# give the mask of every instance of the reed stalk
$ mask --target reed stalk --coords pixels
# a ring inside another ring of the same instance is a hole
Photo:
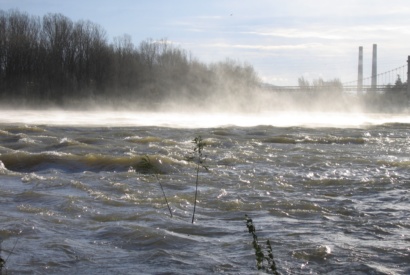
[[[0,275],[3,275],[3,267],[4,269],[9,258],[13,253],[18,241],[19,241],[18,235],[15,243],[12,249],[6,259],[5,261],[1,256],[0,257]],[[0,255],[1,255],[2,250],[1,243],[0,241]],[[7,275],[7,270],[5,274]]]
[[[194,206],[192,218],[192,224],[194,223],[196,208],[198,192],[199,172],[201,166],[203,168],[208,171],[208,167],[204,165],[204,164],[206,157],[203,156],[203,150],[205,146],[205,142],[203,140],[201,136],[198,136],[194,138],[193,142],[195,145],[193,150],[193,154],[196,155],[196,185],[194,202]]]
[[[159,183],[161,189],[166,203],[170,213],[171,219],[173,216],[173,215],[169,204],[166,196],[162,185],[159,179],[157,174],[154,174],[155,178],[156,178],[158,183]]]
[[[141,161],[141,165],[144,169],[148,170],[152,170],[154,171],[154,175],[161,189],[166,203],[169,210],[170,216],[173,217],[173,216],[170,205],[169,204],[162,184],[157,174],[157,170],[153,164],[152,164],[150,159],[148,155],[146,155],[142,157]]]

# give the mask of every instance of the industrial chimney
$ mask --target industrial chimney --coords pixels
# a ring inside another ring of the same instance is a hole
[[[373,44],[373,49],[372,66],[372,71],[371,88],[374,92],[375,91],[377,87],[377,44]]]
[[[357,92],[359,95],[362,94],[363,84],[363,48],[361,45],[359,48],[359,54],[358,69],[358,73],[357,88]]]

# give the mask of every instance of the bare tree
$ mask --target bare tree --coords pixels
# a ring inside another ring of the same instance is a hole
[[[124,98],[147,102],[157,102],[171,97],[193,101],[202,101],[207,97],[216,96],[225,96],[230,93],[236,95],[245,95],[259,80],[252,66],[229,60],[208,66],[192,58],[189,52],[175,46],[165,39],[156,40],[150,39],[143,41],[136,47],[128,34],[115,38],[112,44],[108,44],[105,30],[98,25],[88,21],[80,21],[74,22],[62,14],[47,14],[42,19],[16,11],[0,12],[0,96],[21,102],[26,100],[62,104],[69,98],[78,99],[93,97]]]

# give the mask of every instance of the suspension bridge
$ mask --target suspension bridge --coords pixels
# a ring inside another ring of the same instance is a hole
[[[404,82],[408,83],[407,76],[408,64],[380,73],[375,76],[368,76],[370,77],[363,78],[361,84],[359,79],[342,83],[343,90],[348,92],[355,91],[359,92],[384,91],[393,87],[397,84],[402,84]],[[375,84],[374,83],[375,77],[376,77]]]
[[[367,94],[373,92],[383,92],[396,89],[407,93],[407,95],[410,99],[410,85],[408,85],[410,78],[410,57],[408,55],[407,64],[385,71],[381,73],[377,73],[377,46],[375,43],[373,46],[372,75],[364,78],[363,75],[363,47],[359,47],[358,79],[340,83],[328,82],[324,81],[320,83],[311,85],[304,85],[303,83],[298,86],[268,86],[267,89],[276,92],[311,92],[331,90],[337,90],[339,91],[359,94]]]
[[[406,64],[378,74],[376,76],[376,85],[372,84],[374,76],[369,76],[362,79],[362,83],[360,83],[360,80],[354,80],[341,83],[341,89],[346,92],[359,92],[385,91],[391,89],[398,83],[402,83],[402,88],[407,87],[408,79],[408,65]],[[326,88],[335,88],[335,86],[326,85],[326,80],[323,85],[316,85],[282,86],[269,86],[268,89],[273,91],[280,92],[293,92],[322,90],[326,90]]]

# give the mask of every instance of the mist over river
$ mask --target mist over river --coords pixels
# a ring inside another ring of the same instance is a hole
[[[270,239],[278,272],[282,274],[410,274],[410,115],[318,113],[209,114],[41,111],[0,111],[0,226],[1,256],[6,262],[2,274],[257,274],[252,238],[246,227],[245,213],[252,218],[260,242]],[[191,224],[195,191],[196,165],[191,159],[194,146],[192,140],[199,135],[206,141],[204,153],[209,170],[200,169],[195,223]],[[161,182],[174,216],[169,213],[159,182]],[[154,166],[148,169],[142,163],[146,155]]]

